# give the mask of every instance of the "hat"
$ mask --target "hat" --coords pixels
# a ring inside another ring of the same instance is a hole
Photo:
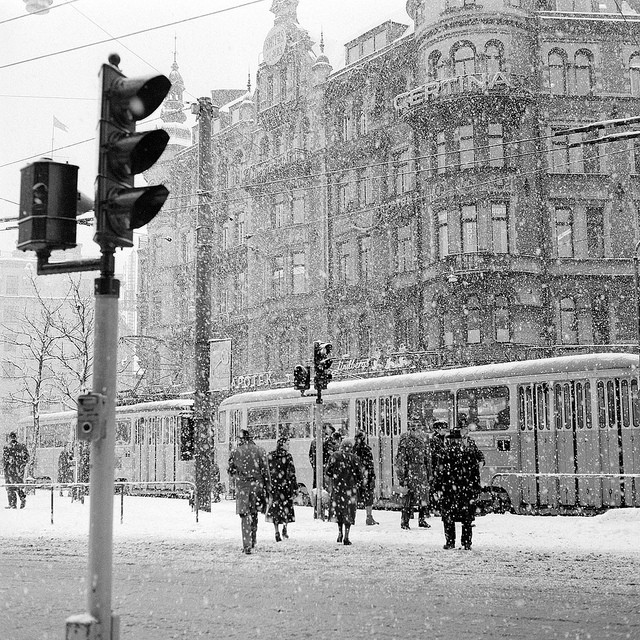
[[[449,437],[454,439],[458,439],[462,438],[460,429],[451,429],[449,435]]]
[[[277,447],[281,447],[289,442],[289,438],[285,436],[282,436],[277,439]]]
[[[340,450],[348,453],[352,451],[354,445],[352,441],[348,439],[346,439],[341,442],[340,446]]]
[[[446,421],[440,420],[435,420],[432,426],[433,429],[448,429],[448,424]]]
[[[244,439],[251,439],[251,434],[249,430],[245,428],[243,428],[239,430],[238,437]]]
[[[354,436],[356,440],[361,439],[366,439],[366,436],[364,432],[362,431],[357,431]]]
[[[9,437],[11,439],[17,439],[17,433],[15,432],[10,432]]]

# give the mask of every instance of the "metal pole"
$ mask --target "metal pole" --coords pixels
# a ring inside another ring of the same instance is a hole
[[[323,408],[321,390],[318,389],[316,401],[314,408],[314,420],[316,443],[316,497],[315,514],[317,518],[324,520],[324,511],[322,505],[323,477],[324,477],[323,458]]]
[[[95,282],[95,332],[93,382],[93,390],[106,396],[106,433],[104,438],[91,441],[90,462],[90,514],[87,610],[97,621],[97,639],[102,640],[117,640],[117,624],[116,635],[112,635],[111,593],[112,589],[113,521],[115,449],[115,423],[117,366],[119,281],[114,278],[114,254],[104,252],[101,275]]]
[[[211,474],[212,462],[211,439],[211,416],[209,382],[211,325],[211,284],[212,280],[211,259],[213,235],[212,231],[211,198],[212,172],[211,127],[214,110],[210,97],[198,98],[198,107],[197,116],[199,125],[198,138],[197,210],[195,247],[196,253],[195,280],[195,394],[194,401],[196,490],[199,507],[205,511],[211,511]]]

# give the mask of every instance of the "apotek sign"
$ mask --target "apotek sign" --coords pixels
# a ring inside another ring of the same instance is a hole
[[[266,64],[271,66],[277,63],[285,52],[287,43],[287,33],[284,25],[276,25],[268,33],[263,46],[263,59]]]

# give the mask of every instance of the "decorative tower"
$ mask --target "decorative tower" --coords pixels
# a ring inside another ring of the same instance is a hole
[[[172,84],[171,88],[164,102],[160,117],[164,123],[162,127],[170,136],[170,140],[164,155],[173,155],[177,152],[191,145],[191,134],[190,127],[185,124],[187,117],[185,113],[185,107],[183,99],[184,88],[184,81],[178,69],[179,69],[176,59],[176,48],[174,43],[174,59],[169,77]]]

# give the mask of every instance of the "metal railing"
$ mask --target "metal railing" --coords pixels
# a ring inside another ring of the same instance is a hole
[[[120,524],[123,524],[125,486],[152,486],[165,485],[175,487],[175,485],[185,485],[191,488],[191,497],[193,501],[193,508],[195,512],[196,523],[199,523],[199,501],[195,483],[189,481],[133,482],[117,481],[113,483],[116,488],[120,488]],[[51,494],[50,503],[50,523],[54,525],[54,492],[63,489],[84,487],[89,488],[90,483],[69,483],[45,482],[43,483],[6,483],[0,484],[0,488],[5,487],[32,489],[38,488],[45,489],[50,489]]]

